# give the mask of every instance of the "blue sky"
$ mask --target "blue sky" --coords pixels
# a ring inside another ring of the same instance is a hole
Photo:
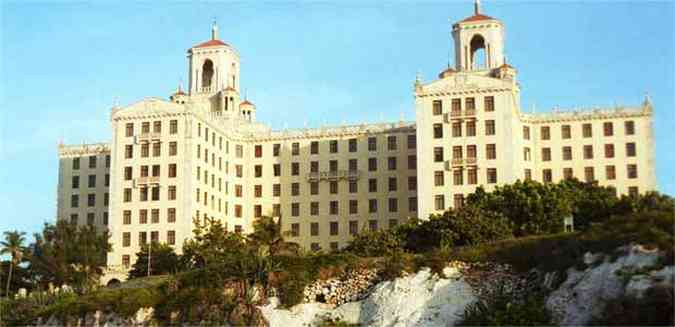
[[[0,232],[16,229],[34,233],[46,222],[55,220],[58,139],[71,143],[106,141],[110,138],[109,109],[116,97],[124,105],[147,96],[167,97],[186,76],[186,49],[209,38],[210,24],[215,16],[220,26],[220,37],[240,51],[242,87],[258,108],[258,119],[278,128],[384,120],[414,119],[412,84],[418,70],[426,82],[434,78],[447,64],[451,50],[450,24],[472,14],[472,2],[295,2],[177,3],[130,2],[123,5],[111,2],[82,3],[60,2],[1,1],[0,11]],[[523,109],[545,111],[555,106],[568,107],[641,103],[649,90],[654,102],[657,169],[659,191],[675,195],[675,140],[670,129],[675,125],[675,52],[674,2],[539,2],[483,1],[483,13],[501,19],[506,24],[506,51],[509,63],[519,69]]]

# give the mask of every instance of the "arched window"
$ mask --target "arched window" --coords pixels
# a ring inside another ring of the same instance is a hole
[[[484,38],[480,35],[476,33],[471,40],[470,45],[470,55],[471,69],[474,70],[484,69],[487,68],[487,58],[485,42]]]
[[[214,70],[213,63],[211,60],[207,59],[204,63],[202,69],[202,87],[210,87],[212,83],[212,79],[214,74]]]

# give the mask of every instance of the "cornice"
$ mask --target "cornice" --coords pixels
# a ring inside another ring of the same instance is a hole
[[[469,88],[459,89],[430,91],[426,92],[423,90],[415,93],[416,97],[424,98],[425,97],[453,96],[459,96],[477,94],[491,94],[503,92],[513,92],[515,89],[507,88],[489,88],[467,87]]]
[[[534,124],[543,123],[569,122],[576,121],[585,121],[622,118],[645,117],[652,117],[652,111],[634,107],[616,107],[618,108],[582,110],[563,112],[558,112],[535,114],[520,113],[520,118],[521,122]]]
[[[58,152],[60,157],[85,156],[83,155],[110,154],[110,143],[95,143],[91,144],[69,145],[59,144]]]

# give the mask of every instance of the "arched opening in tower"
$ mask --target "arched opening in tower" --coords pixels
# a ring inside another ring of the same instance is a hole
[[[213,63],[211,60],[207,59],[204,63],[202,69],[202,86],[203,88],[207,88],[211,87],[214,71]]]
[[[471,70],[478,70],[487,68],[487,58],[486,47],[484,38],[481,35],[477,34],[472,37],[470,44],[471,64]]]

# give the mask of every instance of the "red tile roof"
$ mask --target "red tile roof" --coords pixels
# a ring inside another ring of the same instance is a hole
[[[493,18],[492,17],[480,14],[476,14],[472,16],[464,19],[459,22],[460,23],[467,22],[471,22],[487,20],[497,20]]]
[[[240,103],[240,106],[249,105],[253,106],[253,103],[249,102],[248,100],[244,100],[244,101]]]
[[[199,44],[195,46],[192,47],[195,48],[201,48],[205,47],[222,46],[227,46],[229,45],[222,41],[217,39],[213,39]]]

